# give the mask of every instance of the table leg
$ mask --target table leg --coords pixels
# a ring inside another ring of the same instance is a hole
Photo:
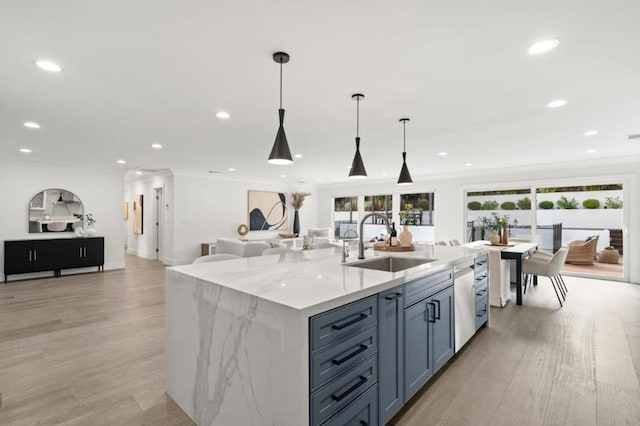
[[[522,257],[516,259],[516,304],[518,305],[522,305]]]

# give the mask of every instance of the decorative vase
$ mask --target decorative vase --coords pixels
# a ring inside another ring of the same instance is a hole
[[[97,230],[93,227],[88,227],[85,231],[86,235],[89,236],[95,236],[97,234]]]
[[[412,235],[410,231],[408,229],[407,225],[404,225],[402,230],[399,236],[400,244],[401,247],[411,247],[412,245]]]
[[[508,244],[508,230],[506,226],[502,228],[501,244],[505,245]]]
[[[296,236],[296,237],[299,235],[300,231],[299,215],[299,211],[297,209],[295,210],[294,211],[293,230],[293,234],[297,235]]]
[[[492,232],[489,237],[490,243],[493,245],[499,245],[501,240],[500,234],[499,234],[496,232]]]

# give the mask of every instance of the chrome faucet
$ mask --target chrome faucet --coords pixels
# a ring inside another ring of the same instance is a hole
[[[390,236],[391,230],[387,217],[382,215],[378,213],[371,213],[364,215],[359,224],[359,252],[358,259],[364,259],[364,253],[363,230],[364,221],[370,217],[376,216],[382,219],[385,224],[387,229],[387,232]]]
[[[342,263],[346,263],[346,258],[350,256],[349,250],[349,246],[347,242],[347,237],[349,233],[353,233],[355,237],[359,237],[356,231],[352,229],[347,229],[343,235],[342,236],[343,241],[342,256]]]

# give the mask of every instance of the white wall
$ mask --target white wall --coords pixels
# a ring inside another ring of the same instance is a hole
[[[248,224],[248,190],[257,190],[287,192],[289,203],[291,192],[312,192],[311,196],[307,197],[299,213],[302,235],[306,234],[308,228],[317,227],[318,197],[316,186],[292,183],[283,179],[282,182],[238,178],[230,176],[204,173],[200,174],[178,170],[174,170],[173,231],[173,252],[171,258],[166,259],[166,263],[173,265],[189,263],[200,255],[200,243],[214,242],[220,237],[239,238],[236,230],[239,224]],[[277,237],[279,232],[291,232],[293,220],[293,210],[289,208],[289,231],[254,231],[247,235],[247,239],[261,239]]]
[[[636,157],[622,160],[605,160],[596,162],[568,163],[513,169],[503,169],[492,172],[472,173],[433,177],[414,177],[414,184],[409,187],[400,187],[395,184],[395,180],[371,180],[319,186],[318,226],[332,226],[332,197],[394,193],[394,209],[397,194],[413,192],[435,192],[434,209],[435,240],[464,240],[466,221],[465,215],[466,209],[465,191],[470,190],[474,191],[518,188],[532,186],[565,186],[616,183],[624,183],[624,198],[625,268],[628,268],[628,276],[633,283],[640,283],[640,198],[640,158]],[[398,222],[397,214],[393,218]],[[537,203],[532,198],[532,204]]]
[[[155,193],[154,189],[161,188],[163,198],[160,202],[163,206],[159,219],[161,237],[159,259],[168,264],[173,257],[173,209],[174,177],[170,171],[164,171],[139,177],[129,175],[125,181],[124,201],[128,202],[129,217],[125,224],[125,233],[127,245],[127,252],[148,259],[156,259],[155,246],[155,227],[154,223]],[[143,195],[143,233],[139,235],[133,234],[133,198],[137,195]]]
[[[28,234],[28,205],[32,197],[40,191],[51,188],[59,188],[69,190],[78,196],[83,203],[85,214],[92,213],[96,220],[96,228],[99,236],[105,236],[105,269],[124,268],[124,239],[122,231],[122,207],[123,191],[122,182],[124,173],[117,169],[86,167],[80,164],[62,164],[7,161],[0,161],[0,193],[3,199],[2,218],[0,222],[0,240],[51,238],[66,238],[74,235],[69,233]],[[0,248],[0,257],[4,260],[4,244]],[[17,275],[9,278],[19,279],[28,277],[28,275]],[[50,276],[52,273],[41,273],[34,276]],[[4,272],[4,261],[0,266],[0,273]]]

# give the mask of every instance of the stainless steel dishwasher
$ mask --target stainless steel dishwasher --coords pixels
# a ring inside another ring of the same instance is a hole
[[[454,268],[454,294],[455,316],[455,349],[456,353],[476,332],[475,312],[474,281],[474,270],[471,265],[467,265]]]

